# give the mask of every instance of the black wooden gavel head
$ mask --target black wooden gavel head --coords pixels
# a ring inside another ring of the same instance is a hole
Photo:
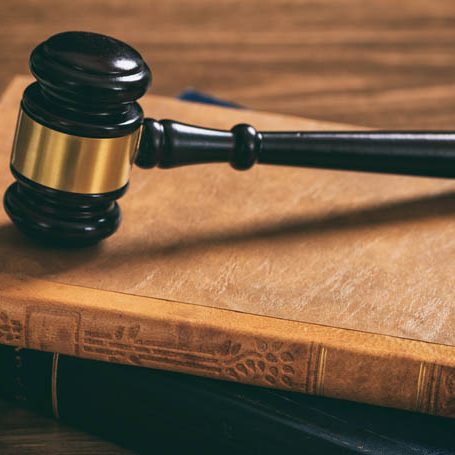
[[[66,32],[53,36],[35,48],[30,56],[30,68],[37,81],[28,86],[23,94],[11,161],[11,170],[16,180],[8,189],[4,198],[5,209],[17,227],[27,235],[46,243],[80,246],[95,243],[116,231],[120,221],[120,210],[116,200],[124,194],[127,188],[130,170],[138,147],[143,119],[143,112],[136,100],[146,92],[151,80],[151,73],[139,53],[123,42],[99,34],[83,32]]]

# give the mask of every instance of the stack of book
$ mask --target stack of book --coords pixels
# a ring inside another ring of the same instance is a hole
[[[80,250],[61,250],[41,247],[20,236],[2,213],[0,232],[0,249],[3,260],[0,278],[0,334],[1,388],[5,396],[20,398],[43,410],[143,452],[156,446],[200,452],[201,447],[261,453],[301,449],[311,453],[453,453],[455,445],[455,289],[452,284],[455,261],[454,227],[455,183],[444,180],[303,169],[259,167],[242,175],[221,164],[172,170],[134,171],[128,194],[120,201],[124,216],[119,233],[101,245]],[[149,96],[142,103],[148,116],[223,128],[245,121],[263,130],[303,130],[344,129],[348,126]],[[0,104],[0,165],[6,170],[20,97],[28,79],[19,76],[10,86]],[[0,186],[4,191],[12,178],[5,172],[0,175]]]

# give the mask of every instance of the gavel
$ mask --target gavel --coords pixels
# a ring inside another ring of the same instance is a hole
[[[139,53],[127,44],[111,37],[89,32],[64,32],[51,37],[34,49],[30,58],[30,69],[36,80],[25,89],[22,99],[11,158],[11,171],[16,180],[6,191],[4,199],[5,210],[20,231],[38,241],[49,244],[72,246],[91,245],[113,234],[119,226],[121,215],[117,200],[126,192],[133,163],[143,168],[157,167],[166,169],[189,164],[227,162],[236,170],[248,170],[254,163],[451,178],[455,178],[455,132],[374,131],[322,132],[258,132],[252,125],[238,124],[229,131],[211,129],[165,120],[146,119],[137,100],[146,92],[151,82],[151,72]]]

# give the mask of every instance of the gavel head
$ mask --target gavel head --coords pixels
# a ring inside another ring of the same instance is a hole
[[[140,140],[143,112],[136,100],[146,92],[151,80],[151,73],[139,53],[123,42],[99,34],[83,32],[66,32],[53,36],[35,48],[30,56],[30,68],[37,81],[28,86],[23,94],[11,159],[11,170],[16,180],[8,189],[4,198],[4,206],[11,219],[22,232],[42,242],[73,246],[92,244],[114,233],[120,223],[120,210],[116,201],[127,189],[130,171]]]

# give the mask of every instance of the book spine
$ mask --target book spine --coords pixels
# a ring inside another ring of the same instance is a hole
[[[386,336],[270,318],[201,306],[73,286],[42,280],[11,277],[4,277],[0,291],[0,343],[97,360],[174,371],[256,385],[350,400],[455,418],[455,347],[446,346]]]
[[[90,360],[56,354],[4,346],[0,346],[0,395],[20,402],[140,453],[237,453],[298,453],[304,449],[307,454],[376,453],[393,455],[407,453],[422,454],[451,453],[455,442],[453,420],[364,405],[262,388],[174,373]]]

